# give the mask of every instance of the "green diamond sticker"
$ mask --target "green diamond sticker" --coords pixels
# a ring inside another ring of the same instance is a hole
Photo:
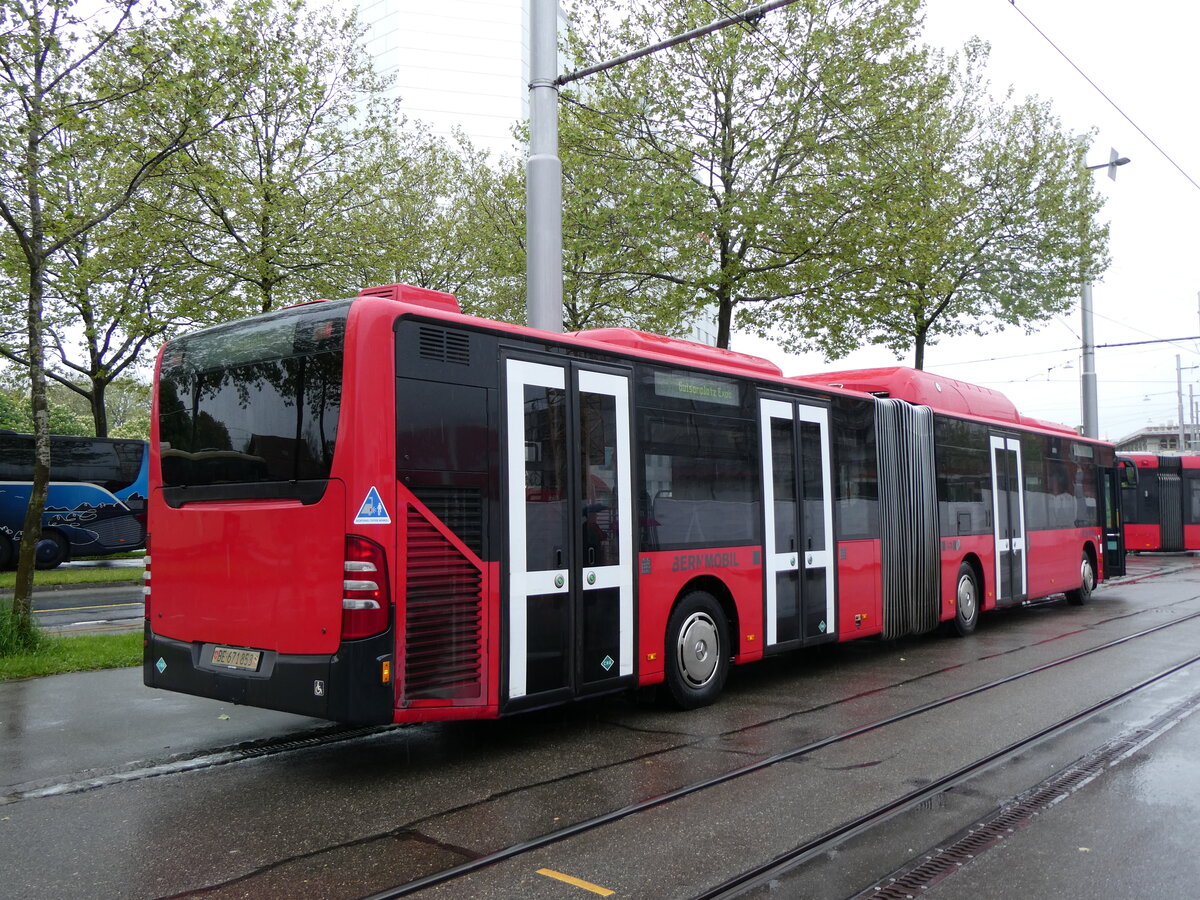
[[[167,667],[167,665],[164,658],[160,657],[156,662],[155,667],[160,675],[164,672]]]
[[[818,628],[821,633],[825,633],[827,629],[826,621],[822,620],[819,624]]]
[[[606,672],[610,670],[615,665],[615,661],[610,656],[606,655],[606,656],[601,662],[601,666]]]

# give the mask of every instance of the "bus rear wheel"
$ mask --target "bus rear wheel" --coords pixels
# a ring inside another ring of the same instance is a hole
[[[67,559],[69,548],[67,540],[55,531],[43,532],[37,543],[35,551],[35,565],[37,569],[54,569]]]
[[[1082,555],[1080,570],[1081,578],[1081,584],[1078,589],[1066,591],[1066,598],[1070,604],[1082,606],[1089,601],[1096,582],[1095,570],[1089,554],[1085,551]]]
[[[949,635],[964,637],[969,635],[975,631],[979,616],[979,599],[980,593],[976,576],[973,568],[968,562],[962,562],[956,581],[955,602],[955,617],[946,622],[946,630]]]
[[[725,615],[716,599],[706,591],[695,591],[685,596],[671,614],[667,628],[666,682],[673,702],[681,709],[693,709],[713,703],[723,687],[729,668],[728,628]]]

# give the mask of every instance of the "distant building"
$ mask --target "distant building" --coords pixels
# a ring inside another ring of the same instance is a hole
[[[1158,455],[1175,455],[1180,453],[1179,442],[1179,427],[1175,425],[1149,426],[1134,432],[1118,440],[1115,445],[1118,452],[1139,453],[1148,453]],[[1200,428],[1194,425],[1185,425],[1185,443],[1184,454],[1192,454],[1200,452]]]
[[[367,28],[366,45],[380,74],[394,77],[392,93],[402,99],[402,109],[409,118],[425,122],[437,136],[449,136],[454,128],[460,128],[476,146],[498,154],[520,150],[512,137],[513,126],[528,119],[529,48],[528,13],[530,0],[403,0],[359,0],[360,19]],[[560,6],[560,31],[565,29],[566,18]]]

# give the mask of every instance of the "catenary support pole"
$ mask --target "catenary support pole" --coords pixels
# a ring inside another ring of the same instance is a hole
[[[1081,299],[1082,331],[1081,400],[1083,419],[1083,436],[1093,438],[1099,438],[1097,387],[1095,365],[1095,344],[1093,330],[1093,313],[1092,286],[1090,282],[1083,282]]]
[[[527,187],[526,219],[527,277],[527,322],[532,327],[554,332],[562,332],[562,198],[561,163],[558,154],[557,40],[558,0],[530,0],[530,137],[526,169]]]
[[[1186,450],[1185,428],[1185,423],[1183,407],[1182,376],[1181,356],[1176,353],[1177,383],[1178,425],[1178,452],[1182,453]]]

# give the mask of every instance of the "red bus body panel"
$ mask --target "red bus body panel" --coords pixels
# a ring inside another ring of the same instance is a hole
[[[308,507],[296,501],[194,503],[177,510],[165,507],[157,490],[150,521],[180,518],[187,527],[160,527],[155,531],[153,547],[152,624],[156,633],[183,641],[201,641],[303,654],[333,653],[339,644],[344,553],[344,489],[340,482],[331,480],[321,501]],[[304,561],[303,569],[281,579],[277,560],[281,554]]]
[[[1083,547],[1090,544],[1096,561],[1098,581],[1103,578],[1103,554],[1099,549],[1102,545],[1103,535],[1096,529],[1085,529],[1033,532],[1027,533],[1027,544],[1030,561],[1028,569],[1028,593],[1030,597],[1041,597],[1078,588],[1080,580],[1080,554]]]
[[[841,541],[837,546],[838,617],[837,622],[839,640],[846,641],[878,634],[883,631],[882,600],[880,580],[880,544],[878,540]]]

